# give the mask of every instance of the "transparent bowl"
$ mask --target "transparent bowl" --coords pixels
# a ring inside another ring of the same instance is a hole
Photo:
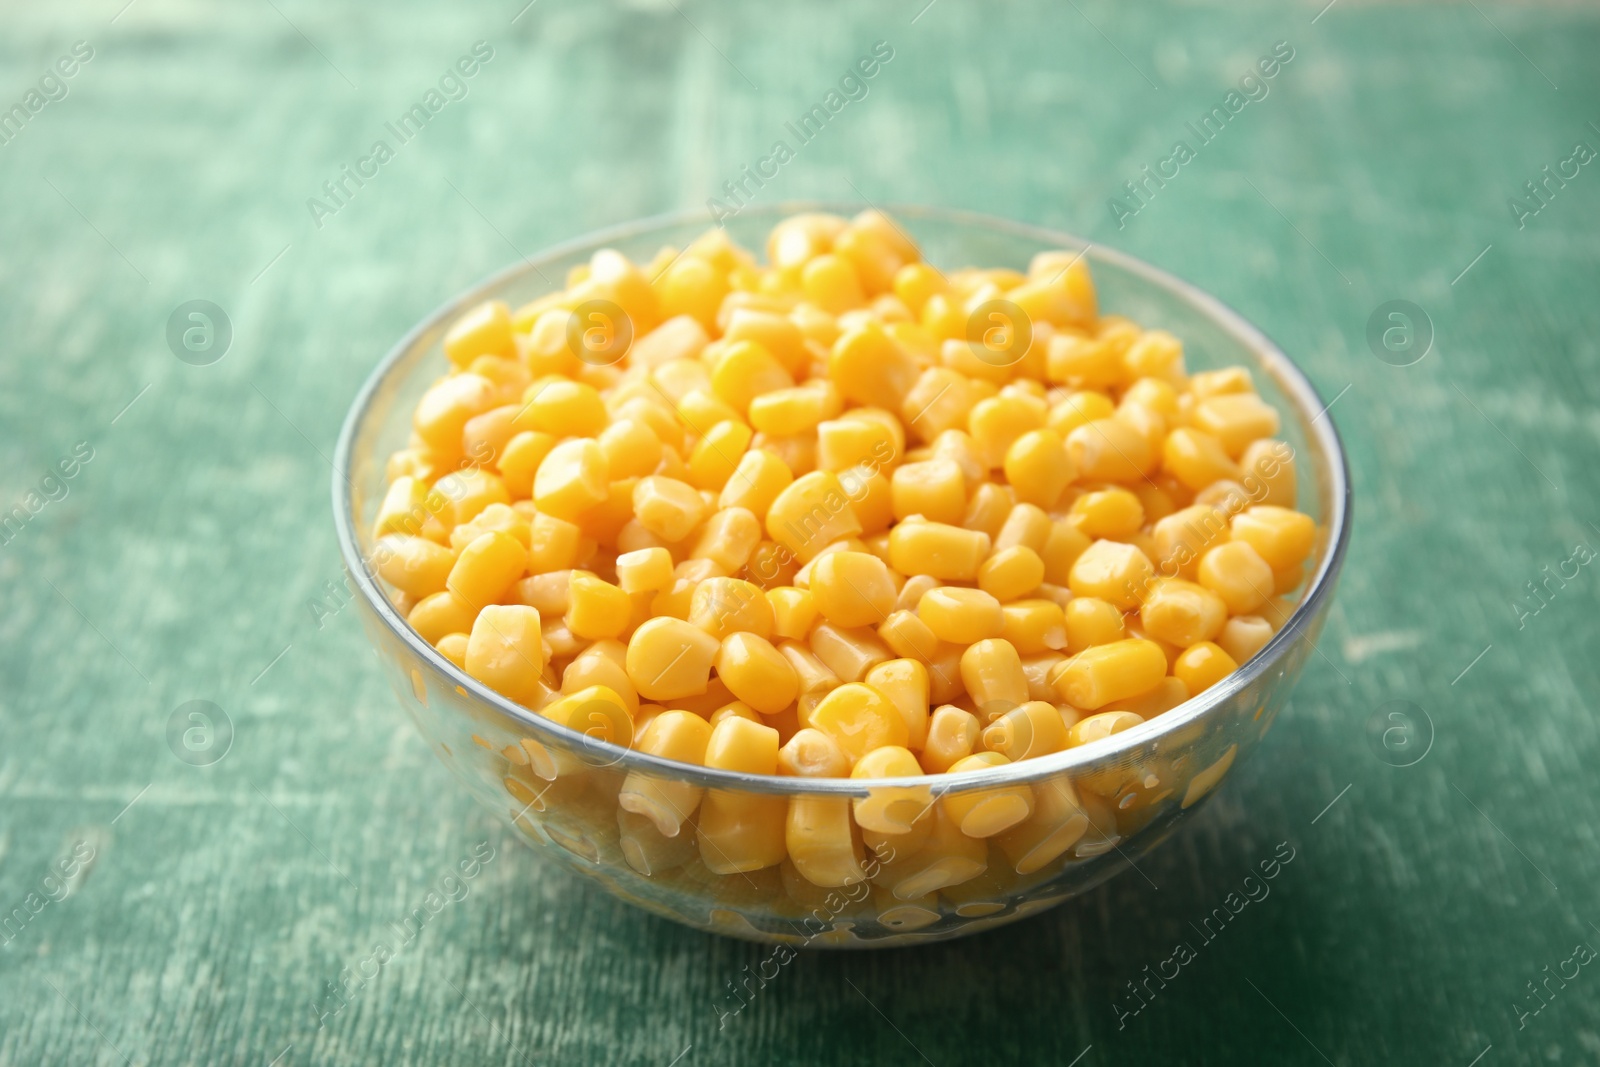
[[[1282,437],[1295,449],[1301,509],[1318,521],[1320,534],[1310,576],[1297,608],[1267,646],[1221,684],[1137,727],[1085,746],[984,772],[871,782],[754,776],[680,764],[590,739],[511,702],[465,674],[414,632],[388,600],[370,565],[373,520],[385,487],[385,460],[408,440],[412,410],[423,391],[447,366],[440,341],[460,312],[490,297],[518,305],[552,290],[568,269],[607,247],[644,262],[664,245],[681,247],[708,227],[700,212],[643,220],[575,240],[505,270],[435,311],[389,352],[360,391],[345,422],[337,449],[332,502],[343,560],[358,591],[359,611],[398,696],[440,758],[481,802],[505,820],[539,853],[647,910],[707,931],[792,946],[875,947],[948,939],[1022,918],[1097,886],[1164,840],[1264,737],[1311,652],[1329,604],[1349,536],[1351,502],[1344,450],[1316,392],[1304,375],[1269,339],[1216,299],[1148,264],[1070,235],[975,214],[895,205],[887,210],[919,243],[927,260],[938,266],[1024,267],[1043,250],[1086,251],[1103,309],[1179,336],[1191,370],[1242,364],[1252,369],[1261,395],[1283,415]],[[692,818],[674,839],[617,806],[618,793],[630,773],[671,789],[700,790],[733,808],[805,804],[835,815],[865,796],[920,803],[1022,785],[1035,793],[1035,815],[1026,830],[1002,841],[963,839],[937,856],[929,851],[868,864],[873,880],[835,889],[813,886],[788,864],[720,875],[702,859]],[[859,205],[782,203],[745,210],[727,222],[728,234],[742,246],[759,251],[772,224],[798,210],[853,212]]]

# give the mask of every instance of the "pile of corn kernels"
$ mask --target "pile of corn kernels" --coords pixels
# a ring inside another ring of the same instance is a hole
[[[417,404],[411,445],[391,458],[372,560],[413,629],[459,667],[495,691],[589,737],[691,764],[765,775],[883,778],[985,769],[1090,743],[1163,714],[1221,680],[1259,650],[1286,620],[1319,534],[1313,519],[1297,511],[1294,455],[1243,367],[1188,374],[1178,338],[1099,311],[1087,262],[1069,253],[1040,253],[1027,269],[937,270],[884,214],[793,216],[772,230],[764,266],[717,230],[640,265],[609,249],[570,273],[566,287],[517,310],[489,302],[460,317],[443,341],[450,367]],[[618,802],[673,837],[699,804],[701,791],[631,774]],[[945,815],[969,838],[997,835],[1029,817],[1033,798],[1001,793],[945,800]],[[887,804],[854,811],[863,831],[903,834],[914,816]]]

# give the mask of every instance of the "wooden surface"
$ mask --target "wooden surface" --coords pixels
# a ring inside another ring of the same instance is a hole
[[[80,39],[94,55],[0,152],[0,505],[43,505],[0,547],[0,909],[28,916],[0,952],[0,1064],[737,1064],[1592,1063],[1600,1061],[1600,969],[1569,961],[1578,942],[1600,949],[1596,566],[1570,563],[1536,615],[1526,586],[1600,543],[1600,306],[1596,302],[1600,161],[1586,165],[1520,228],[1506,201],[1582,141],[1600,149],[1600,17],[1579,6],[1335,3],[1254,4],[1080,4],[743,6],[694,0],[383,5],[102,0],[10,8],[0,40],[0,104],[10,106]],[[354,389],[394,338],[448,296],[524,253],[631,217],[702,206],[881,39],[895,51],[878,76],[759,195],[947,204],[1057,226],[1140,255],[1210,289],[1275,336],[1317,381],[1351,450],[1358,522],[1337,606],[1293,702],[1260,752],[1146,868],[1043,916],[970,940],[913,951],[800,957],[735,1017],[729,987],[766,953],[651,918],[540,864],[456,786],[396,709],[354,619],[323,586],[341,577],[329,518],[327,455]],[[494,55],[430,124],[318,229],[305,203],[481,39]],[[1119,230],[1109,203],[1281,40],[1295,58]],[[361,961],[483,841],[495,852],[406,948],[318,1027],[326,983]],[[1436,340],[1415,366],[1390,366],[1368,348],[1368,317],[1394,298],[1425,308]],[[226,309],[230,350],[207,367],[177,360],[163,336],[170,313],[197,298]],[[219,705],[234,728],[227,755],[204,767],[175,759],[168,719],[192,699]],[[1295,857],[1213,941],[1195,928],[1285,841]],[[1134,1016],[1128,988],[1188,941],[1195,957]],[[1432,745],[1402,728],[1381,746],[1391,700],[1425,711]],[[1573,976],[1536,1016],[1527,984],[1563,969]],[[82,442],[93,456],[60,485],[43,479]]]

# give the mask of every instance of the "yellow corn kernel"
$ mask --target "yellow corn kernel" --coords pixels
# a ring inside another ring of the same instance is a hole
[[[839,473],[841,483],[846,489],[850,506],[862,527],[861,539],[867,542],[881,538],[881,553],[874,552],[887,559],[887,530],[894,521],[891,484],[888,476],[881,471],[876,463],[866,463],[847,468]]]
[[[721,508],[740,507],[747,509],[759,518],[765,516],[777,498],[793,481],[793,474],[785,463],[770,451],[755,449],[744,453],[722,488],[718,503]]]
[[[978,582],[979,588],[1003,603],[1016,600],[1035,590],[1044,579],[1045,569],[1043,561],[1035,550],[1023,545],[1017,545],[997,551],[980,567]]]
[[[605,458],[609,477],[613,480],[648,475],[655,471],[661,460],[663,449],[662,443],[648,424],[640,420],[624,418],[613,422],[598,434],[597,442]]]
[[[886,745],[904,746],[908,737],[906,725],[899,711],[886,697],[868,685],[848,682],[826,695],[810,713],[810,727],[831,736],[853,765],[868,752]]]
[[[730,479],[751,442],[753,435],[749,427],[735,421],[724,421],[713,426],[693,449],[688,462],[689,480],[696,488],[720,493]]]
[[[466,603],[480,607],[495,603],[506,595],[518,579],[525,573],[529,557],[527,548],[512,535],[499,531],[493,531],[481,535],[463,549],[450,571],[445,585]]]
[[[967,497],[965,480],[959,465],[943,457],[905,464],[894,470],[891,483],[893,514],[898,521],[913,515],[921,515],[929,521],[948,524],[960,524],[967,507]]]
[[[751,424],[764,433],[781,436],[790,436],[814,431],[821,423],[838,415],[842,407],[842,400],[836,388],[825,380],[811,380],[800,386],[773,390],[752,398],[748,407]]]
[[[1069,482],[1076,476],[1075,462],[1061,438],[1049,430],[1034,430],[1021,435],[1005,454],[1004,467],[1006,477],[1019,500],[1047,508],[1054,506]]]
[[[1046,368],[1049,379],[1077,388],[1104,388],[1117,386],[1128,376],[1122,358],[1131,338],[1121,334],[1106,339],[1086,337],[1075,333],[1063,332],[1052,337],[1047,352]]]
[[[401,534],[391,534],[378,539],[373,556],[378,575],[406,594],[420,599],[443,590],[457,560],[457,553],[424,537]]]
[[[684,255],[666,269],[654,283],[661,314],[668,316],[689,315],[703,328],[710,328],[716,324],[718,308],[729,291],[727,273],[695,256]]]
[[[1237,664],[1245,664],[1270,641],[1275,632],[1271,623],[1257,615],[1241,615],[1228,619],[1215,641]]]
[[[848,224],[841,216],[817,213],[801,213],[786,218],[777,223],[770,232],[767,244],[768,259],[779,269],[796,272],[812,259],[831,250],[835,239],[842,233]]]
[[[469,420],[497,406],[501,397],[496,384],[479,374],[461,373],[448,376],[431,386],[419,401],[413,419],[413,428],[433,455],[443,463],[451,464],[462,455],[464,427]]]
[[[1124,611],[1136,608],[1142,601],[1154,576],[1154,568],[1147,556],[1134,545],[1108,541],[1097,541],[1084,551],[1073,564],[1069,576],[1069,585],[1074,596],[1099,598]]]
[[[1118,701],[1102,710],[1109,712],[1116,711],[1131,712],[1146,721],[1170,710],[1185,702],[1190,695],[1186,684],[1179,678],[1168,676],[1152,690],[1140,696]]]
[[[685,834],[671,839],[660,835],[653,821],[619,807],[618,812],[619,846],[625,860],[631,868],[646,877],[652,877],[682,866],[695,854],[696,846]]]
[[[1068,661],[1056,676],[1056,687],[1064,701],[1076,707],[1092,711],[1113,702],[1142,694],[1155,687],[1167,673],[1167,658],[1160,645],[1148,640],[1131,638],[1087,648]]]
[[[801,270],[801,286],[807,300],[834,315],[862,306],[866,301],[858,274],[850,261],[831,253],[824,253],[808,261]]]
[[[921,752],[920,763],[929,774],[943,773],[972,753],[978,742],[981,727],[976,716],[952,705],[944,705],[935,710],[929,720],[927,740]]]
[[[435,648],[461,670],[466,671],[466,653],[470,643],[470,638],[468,634],[463,632],[454,632],[442,636],[435,643]]]
[[[882,834],[905,834],[933,805],[932,793],[926,787],[876,787],[869,790],[868,796],[851,800],[856,823],[864,830]],[[886,746],[871,751],[856,763],[850,775],[854,779],[920,777],[924,773],[911,751],[902,746]]]
[[[1194,426],[1219,440],[1224,451],[1231,457],[1240,457],[1248,445],[1257,440],[1270,437],[1278,431],[1280,423],[1278,412],[1253,393],[1235,393],[1209,397],[1196,404],[1191,417]]]
[[[579,525],[541,513],[537,513],[528,528],[528,572],[537,574],[573,569],[593,547],[593,542],[586,543],[583,529]]]
[[[1273,570],[1249,542],[1238,540],[1219,545],[1208,550],[1201,558],[1198,569],[1198,583],[1220,596],[1231,615],[1247,614],[1261,607],[1274,593]]]
[[[719,708],[710,714],[708,720],[715,729],[724,720],[728,718],[738,718],[753,723],[765,725],[761,715],[744,702],[736,700]]]
[[[1123,616],[1118,607],[1105,600],[1094,597],[1084,596],[1074,598],[1064,609],[1067,649],[1074,654],[1093,646],[1107,644],[1125,637]]]
[[[1189,489],[1198,491],[1216,481],[1224,479],[1238,481],[1241,473],[1216,436],[1191,427],[1179,427],[1168,434],[1162,449],[1162,464],[1164,469]]]
[[[888,699],[898,712],[906,728],[906,746],[914,750],[920,750],[926,742],[929,713],[929,674],[923,663],[914,658],[901,658],[877,664],[868,671],[865,677],[866,684]]]
[[[715,662],[716,673],[734,695],[761,714],[774,715],[781,712],[796,700],[799,694],[799,679],[794,667],[766,638],[747,632],[734,632],[723,638]]]
[[[1197,573],[1199,561],[1207,551],[1229,539],[1229,522],[1222,513],[1207,505],[1193,505],[1181,509],[1155,523],[1152,532],[1154,548],[1165,573],[1175,572],[1182,576],[1191,578]]]
[[[939,640],[964,645],[999,636],[1003,629],[1004,617],[999,600],[982,590],[957,587],[938,587],[925,594],[918,605],[917,614]]]
[[[1279,440],[1257,440],[1246,447],[1239,461],[1248,498],[1254,503],[1293,508],[1298,498],[1293,449],[1286,442]]]
[[[908,434],[920,441],[931,442],[947,431],[961,429],[966,426],[972,407],[980,397],[969,380],[959,373],[946,367],[931,367],[921,371],[903,398],[899,411]]]
[[[840,418],[822,422],[817,428],[817,468],[825,471],[840,472],[857,465],[870,465],[873,469],[894,463],[900,452],[894,432],[878,419],[856,417],[854,412],[866,409],[856,409]]]
[[[499,458],[498,466],[503,482],[513,499],[525,499],[531,496],[539,467],[557,443],[555,438],[548,434],[532,431],[522,431],[510,438]]]
[[[940,806],[965,836],[976,838],[987,838],[1003,832],[1028,818],[1033,811],[1033,792],[1027,784],[943,794]],[[998,752],[981,752],[962,758],[948,769],[951,774],[985,770],[1008,765],[1011,761]]]
[[[1228,617],[1228,607],[1219,595],[1203,586],[1181,579],[1162,578],[1152,582],[1140,610],[1140,619],[1143,628],[1150,637],[1183,647],[1209,640],[1217,634]]]
[[[1154,470],[1157,458],[1148,441],[1136,427],[1119,416],[1091,420],[1076,428],[1067,435],[1066,447],[1079,476],[1085,480],[1137,484]]]
[[[1054,678],[1066,661],[1066,657],[1059,652],[1047,652],[1022,658],[1022,668],[1027,681],[1029,700],[1043,700],[1049,702],[1059,702],[1060,697],[1054,685]]]
[[[1090,827],[1089,819],[1071,781],[1064,774],[1033,783],[1034,809],[1030,818],[995,838],[997,843],[1018,874],[1025,875],[1038,871],[1057,858],[1081,839]]]
[[[778,752],[778,773],[782,775],[813,778],[822,777],[848,777],[851,769],[850,762],[838,745],[830,736],[815,728],[802,728],[795,732]]]
[[[611,419],[597,390],[584,383],[558,378],[553,378],[531,384],[523,398],[525,413],[519,420],[532,429],[548,433],[558,438],[567,437],[594,438],[604,431]]]
[[[628,640],[626,670],[640,696],[653,700],[670,700],[705,693],[712,666],[721,642],[700,628],[680,619],[661,617],[650,619],[639,626]]]
[[[661,590],[669,586],[673,579],[673,565],[670,553],[664,547],[653,547],[624,553],[617,557],[615,567],[620,587],[629,594]]]
[[[906,264],[897,271],[892,284],[893,291],[914,315],[919,315],[929,297],[945,291],[946,285],[943,275],[936,269],[926,263],[915,262]]]
[[[428,595],[419,600],[407,615],[407,622],[424,640],[436,645],[445,636],[452,633],[466,634],[471,631],[478,609],[451,592],[446,591]]]
[[[618,804],[623,809],[649,818],[659,832],[666,837],[675,837],[702,799],[702,789],[687,782],[660,777],[640,771],[631,771],[624,780],[618,796]],[[704,719],[688,711],[668,710],[655,716],[639,741],[638,750],[648,755],[696,765],[702,764],[711,734],[711,725]]]
[[[896,899],[912,901],[980,877],[986,869],[988,848],[985,841],[965,835],[940,804],[935,804],[925,820],[930,826],[921,845],[905,854],[896,851],[893,857],[882,864],[873,881],[889,890]]]
[[[902,522],[891,528],[889,546],[890,564],[896,571],[907,576],[924,575],[947,581],[974,581],[990,550],[990,537],[984,533],[937,522]]]
[[[917,362],[875,322],[869,321],[842,333],[832,346],[827,363],[827,376],[834,384],[843,398],[865,405],[876,405],[899,411],[921,372]]]
[[[1233,517],[1231,528],[1232,538],[1249,544],[1275,573],[1287,570],[1305,561],[1314,546],[1317,526],[1309,516],[1291,509],[1258,504]]]
[[[982,731],[981,742],[986,750],[1000,753],[1013,762],[1057,752],[1067,747],[1067,729],[1054,704],[1044,701],[1032,700],[1024,702],[994,720]]]
[[[1023,656],[1032,656],[1067,648],[1068,637],[1062,607],[1052,600],[1036,598],[1015,601],[1002,605],[1003,621],[1002,638],[1009,643]]]
[[[1144,721],[1139,715],[1126,711],[1109,711],[1086,716],[1067,730],[1067,747],[1076,747],[1096,741],[1139,725]]]
[[[704,520],[707,509],[705,502],[692,486],[682,481],[662,476],[652,476],[639,479],[633,490],[633,506],[637,520],[646,529],[669,542],[682,541]]]
[[[539,465],[533,488],[534,499],[540,511],[574,522],[585,510],[607,499],[609,482],[604,457],[597,442],[586,437],[561,442],[554,446]]]
[[[395,478],[386,492],[374,524],[373,537],[380,538],[387,534],[396,533],[415,535],[420,532],[423,522],[430,513],[428,506],[429,486],[418,478],[408,475]]]
[[[1183,681],[1192,695],[1197,695],[1218,682],[1237,669],[1238,665],[1229,654],[1214,642],[1204,641],[1186,648],[1178,657],[1173,667],[1173,674]]]
[[[564,616],[567,610],[571,571],[558,571],[522,579],[513,586],[513,598],[515,602],[534,607],[540,611],[542,617],[553,618]]]
[[[515,358],[517,351],[513,340],[510,314],[507,305],[501,301],[490,301],[479,305],[456,320],[446,334],[443,345],[446,354],[453,364],[464,367],[479,355],[487,354]]]
[[[1052,406],[1047,419],[1047,426],[1066,440],[1076,428],[1093,421],[1111,418],[1115,413],[1115,405],[1109,396],[1100,392],[1089,390],[1075,391]]]
[[[748,410],[753,399],[763,394],[794,387],[795,383],[788,369],[764,346],[747,339],[726,342],[711,372],[711,388],[717,397],[741,414]]]
[[[626,646],[618,640],[599,640],[580,653],[567,666],[561,675],[561,692],[568,694],[576,693],[595,685],[604,686],[620,698],[631,716],[636,716],[640,704],[635,688],[625,669]],[[617,743],[631,744],[631,740]]]
[[[914,612],[907,610],[897,610],[891,614],[877,630],[878,637],[899,657],[914,659],[927,664],[936,655],[939,645],[938,640],[927,626]]]
[[[1069,511],[1069,518],[1076,522],[1079,529],[1089,537],[1123,541],[1137,533],[1142,528],[1145,519],[1143,505],[1135,493],[1123,488],[1086,492],[1074,501]]]
[[[828,472],[814,471],[799,478],[780,492],[766,515],[766,526],[769,536],[792,552],[803,562],[808,562],[829,544],[855,536],[862,532],[860,523],[837,476]]]
[[[1043,405],[1018,396],[997,396],[979,400],[972,408],[967,421],[967,429],[986,470],[1001,467],[1014,443],[1029,432],[1041,429],[1045,424],[1046,410]]]
[[[520,605],[488,605],[479,612],[473,624],[466,651],[464,667],[467,673],[509,699],[521,703],[531,703],[539,694],[541,675],[545,663],[539,614],[535,609]]]
[[[617,637],[626,630],[632,614],[632,602],[626,592],[586,571],[572,571],[569,583],[569,607],[564,621],[574,635],[591,640]]]
[[[808,357],[803,346],[805,338],[801,329],[794,321],[775,312],[746,307],[732,310],[723,338],[729,342],[751,341],[758,344],[769,353],[792,375],[799,374],[806,368]]]
[[[810,634],[810,645],[817,658],[837,677],[848,682],[860,682],[872,667],[891,658],[890,652],[876,637],[870,629],[860,628],[846,629],[820,622]]]
[[[607,686],[595,684],[560,696],[544,706],[539,713],[552,721],[581,735],[580,748],[598,760],[606,759],[593,747],[601,742],[625,746],[630,745],[634,732],[634,727],[631,710],[622,696]],[[556,756],[557,770],[566,753]]]
[[[470,522],[486,508],[494,504],[509,504],[510,497],[501,479],[479,467],[454,472],[441,478],[434,486],[434,493],[446,503],[439,511],[439,517],[448,523],[463,524]]]
[[[722,875],[744,873],[775,865],[786,857],[787,798],[710,788],[703,798],[697,823],[697,839],[702,860],[713,873]],[[776,774],[779,744],[777,730],[732,715],[714,725],[704,751],[704,766],[754,775]]]
[[[960,656],[960,675],[964,686],[976,709],[980,722],[986,724],[1028,701],[1027,681],[1022,669],[1020,657],[1014,647],[1002,639],[984,639],[971,644]]]
[[[738,632],[749,632],[764,638],[772,635],[773,616],[763,589],[745,580],[723,577],[708,577],[698,582],[693,591],[688,621],[720,641],[731,634]]]
[[[473,519],[451,529],[449,537],[450,547],[458,551],[482,534],[497,530],[510,534],[525,544],[530,544],[530,520],[514,508],[504,503],[494,503],[489,505]]]
[[[884,621],[893,609],[896,593],[887,565],[875,556],[863,552],[840,551],[819,556],[811,565],[809,589],[816,608],[827,621],[838,627],[876,626]]]
[[[718,510],[701,526],[699,535],[689,550],[689,559],[709,559],[726,573],[737,572],[745,567],[761,538],[761,526],[755,516],[745,508],[735,507]]]
[[[675,314],[649,332],[635,338],[627,354],[629,364],[634,367],[652,368],[674,360],[696,358],[710,340],[705,327],[691,315]]]
[[[788,855],[798,872],[812,884],[824,887],[841,887],[865,881],[867,877],[862,865],[865,858],[863,846],[858,837],[851,816],[850,797],[796,795],[790,798],[786,832],[786,844]]]
[[[773,635],[778,638],[797,641],[803,640],[815,622],[818,612],[810,591],[787,586],[766,589],[765,595],[774,617]]]

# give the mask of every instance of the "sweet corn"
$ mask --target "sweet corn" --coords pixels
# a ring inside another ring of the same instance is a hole
[[[627,629],[632,613],[632,603],[626,592],[588,572],[574,571],[569,579],[568,608],[565,618],[568,628],[575,636],[592,640],[598,640],[618,637]]]
[[[720,648],[720,640],[688,622],[671,618],[654,618],[645,622],[634,631],[627,644],[626,670],[638,693],[652,700],[669,700],[705,693],[714,660]]]
[[[1019,875],[1034,873],[1056,859],[1081,839],[1089,828],[1089,819],[1071,782],[1065,775],[1057,775],[1033,784],[1034,808],[1031,816],[1013,828],[997,836],[995,841]]]
[[[1126,711],[1109,711],[1087,716],[1076,723],[1066,731],[1067,747],[1076,747],[1096,741],[1139,725],[1144,721],[1139,715]]]
[[[520,703],[531,703],[539,692],[540,678],[545,662],[539,613],[535,609],[520,605],[489,605],[479,611],[473,624],[466,649],[464,668],[468,674],[510,699]]]
[[[673,579],[673,567],[670,553],[663,547],[652,547],[624,553],[617,557],[615,565],[619,586],[628,594],[659,591],[669,586]]]
[[[1159,645],[1149,640],[1131,638],[1087,648],[1068,661],[1057,675],[1056,684],[1062,699],[1078,708],[1093,710],[1115,701],[1140,695],[1155,687],[1167,673],[1167,660]]]
[[[786,846],[789,858],[803,877],[816,886],[837,887],[852,885],[866,880],[864,848],[852,819],[850,798],[812,795],[797,795],[790,798],[786,827]]]
[[[1228,619],[1215,641],[1236,663],[1244,664],[1270,641],[1275,632],[1271,623],[1257,615],[1241,615]]]
[[[780,748],[778,756],[778,773],[789,776],[816,778],[850,776],[851,762],[831,736],[815,728],[801,728]]]
[[[883,695],[869,685],[848,682],[826,695],[811,712],[809,725],[831,737],[853,765],[869,752],[886,745],[904,746],[909,738],[906,723],[898,709]]]
[[[880,868],[878,883],[888,889],[896,899],[913,900],[977,879],[987,868],[987,846],[982,839],[966,835],[945,809],[942,803],[933,806],[930,829],[920,848],[904,856],[898,853]]]
[[[767,513],[766,528],[770,537],[793,553],[803,562],[808,562],[828,544],[858,535],[862,529],[837,476],[831,472],[814,471],[795,480],[778,494]]]
[[[713,789],[704,794],[697,822],[697,840],[702,860],[713,873],[725,875],[743,873],[779,864],[787,854],[786,835],[788,804],[786,797]],[[771,775],[777,772],[779,742],[777,730],[737,717],[727,717],[713,726],[704,751],[704,763],[707,767],[757,775]]]
[[[913,611],[897,610],[890,615],[876,631],[880,640],[898,656],[927,663],[937,653],[939,641],[927,626]]]
[[[1309,516],[1285,508],[1258,504],[1233,517],[1231,531],[1233,539],[1249,544],[1275,573],[1302,563],[1309,555],[1315,542],[1316,528]]]
[[[946,772],[956,763],[972,754],[980,734],[980,725],[975,715],[951,705],[944,705],[935,710],[929,720],[927,739],[920,756],[920,763],[929,774]]]
[[[527,548],[513,536],[498,531],[482,534],[464,548],[451,569],[445,584],[450,591],[466,603],[477,607],[492,604],[504,597],[518,579],[525,573],[529,557]]]
[[[723,639],[715,661],[717,675],[739,699],[764,715],[776,715],[794,702],[799,695],[799,678],[794,668],[772,644],[760,636],[749,632],[734,632]]]
[[[1124,611],[1137,608],[1146,594],[1154,574],[1154,568],[1147,556],[1135,545],[1106,541],[1096,541],[1073,562],[1069,577],[1069,586],[1075,597],[1091,597],[1103,600]]]
[[[1027,701],[1028,697],[1027,683],[1017,651],[1010,643],[1002,639],[984,639],[969,645],[960,657],[960,673],[963,684],[977,710],[980,722],[987,724]]]
[[[978,581],[979,588],[1003,603],[1016,600],[1035,590],[1044,579],[1045,573],[1044,562],[1035,550],[1024,545],[1015,545],[996,552],[980,566]]]
[[[1252,442],[1277,434],[1280,423],[1277,411],[1253,393],[1236,393],[1210,397],[1196,404],[1191,417],[1194,426],[1216,438],[1228,456],[1238,459]]]
[[[1158,579],[1151,584],[1140,610],[1140,619],[1144,630],[1150,637],[1183,647],[1202,641],[1208,641],[1218,633],[1228,617],[1228,606],[1218,594],[1200,585],[1180,579]]]
[[[1197,695],[1224,678],[1238,668],[1238,663],[1216,643],[1204,641],[1185,649],[1178,657],[1173,667],[1173,674],[1185,684],[1191,694]]]
[[[930,791],[923,787],[871,788],[868,797],[852,799],[852,807],[856,822],[863,830],[883,834],[902,834],[910,832],[912,825],[928,812],[935,800]],[[914,755],[906,747],[885,746],[873,750],[855,764],[850,777],[857,779],[920,777],[923,772]]]
[[[929,713],[929,675],[926,666],[916,658],[902,658],[877,664],[868,671],[865,677],[865,683],[890,701],[900,715],[906,729],[906,745],[913,750],[920,750],[926,742]]]
[[[1067,728],[1054,705],[1045,701],[1027,700],[995,719],[982,731],[981,740],[985,750],[998,752],[1013,762],[1059,751],[1067,746]]]
[[[1054,506],[1069,482],[1076,476],[1074,460],[1060,437],[1050,430],[1040,429],[1021,434],[1005,453],[1004,471],[1008,481],[1020,500],[1047,508]]]
[[[919,617],[939,640],[964,645],[999,636],[1003,629],[1004,618],[1000,603],[995,597],[981,590],[956,587],[941,587],[929,591],[920,601],[917,611]]]
[[[986,534],[936,522],[904,522],[893,527],[890,532],[890,566],[904,575],[927,575],[937,579],[951,581],[972,581],[976,579],[983,561],[989,554],[991,538]]]
[[[456,321],[446,334],[443,345],[446,354],[452,363],[463,367],[482,354],[515,357],[517,353],[512,334],[511,318],[507,305],[500,301],[490,301],[479,305]]]
[[[618,795],[618,804],[623,809],[648,818],[663,836],[675,838],[702,800],[703,789],[681,780],[671,780],[632,770],[625,778]],[[690,712],[671,710],[656,715],[640,739],[638,750],[648,755],[695,765],[702,765],[711,735],[711,726],[706,720]]]
[[[893,609],[896,592],[887,567],[881,559],[866,553],[842,551],[820,556],[811,567],[810,592],[817,610],[828,622],[840,627],[874,626],[883,622]]]
[[[1122,541],[1138,533],[1145,523],[1144,506],[1136,494],[1124,487],[1087,492],[1074,501],[1069,511],[1069,516],[1083,533],[1092,538]]]
[[[976,838],[992,837],[1026,820],[1033,811],[1033,792],[1027,784],[944,794],[940,802],[942,808],[965,836]],[[990,751],[973,754],[958,761],[948,769],[951,774],[985,770],[1008,765],[1011,761],[999,752]]]
[[[471,630],[479,607],[470,604],[449,590],[429,595],[418,601],[407,616],[407,621],[417,633],[430,643],[437,645],[442,638],[453,633],[468,634]]]
[[[572,521],[578,519],[584,511],[606,499],[609,485],[604,456],[597,442],[587,438],[578,438],[557,443],[539,464],[533,487],[533,497],[540,512]]]
[[[1117,606],[1108,601],[1088,596],[1078,596],[1068,603],[1064,610],[1064,622],[1067,640],[1066,650],[1075,654],[1093,646],[1107,644],[1125,637],[1123,616]]]
[[[1181,426],[1166,437],[1162,453],[1162,466],[1190,490],[1201,490],[1211,483],[1223,479],[1238,480],[1240,472],[1218,438],[1201,430]]]
[[[1242,616],[1257,609],[1274,593],[1273,570],[1247,541],[1238,540],[1210,548],[1201,558],[1198,569],[1198,582],[1222,599],[1229,613]]]
[[[1156,459],[1148,441],[1136,427],[1122,418],[1112,416],[1092,420],[1071,430],[1066,439],[1067,451],[1080,477],[1090,480],[1130,484],[1139,482],[1153,471]]]
[[[1002,606],[1003,627],[1001,636],[1022,656],[1031,656],[1066,648],[1068,640],[1063,608],[1052,600],[1039,598],[1013,601]]]
[[[771,636],[773,624],[772,610],[761,588],[745,580],[722,577],[708,577],[698,582],[693,591],[688,621],[719,640],[737,632],[749,632],[765,638]]]

